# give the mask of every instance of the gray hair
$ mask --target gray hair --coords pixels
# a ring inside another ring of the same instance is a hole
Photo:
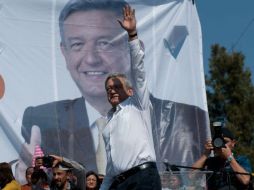
[[[123,0],[114,1],[110,0],[103,1],[101,0],[70,0],[64,7],[61,11],[60,15],[59,16],[59,25],[61,40],[63,44],[64,38],[64,21],[72,14],[76,12],[82,11],[97,10],[104,10],[113,12],[120,18],[122,15],[122,10],[125,5],[127,5],[127,3]]]
[[[109,79],[112,79],[119,78],[123,79],[124,83],[125,84],[127,88],[133,88],[131,81],[128,79],[127,75],[126,75],[122,73],[112,73],[108,75],[105,81],[105,88],[106,90],[106,86]]]

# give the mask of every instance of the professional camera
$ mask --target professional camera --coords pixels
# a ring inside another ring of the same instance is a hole
[[[214,131],[214,135],[212,141],[212,145],[213,143],[214,148],[224,148],[226,143],[225,142],[224,137],[223,139],[222,131],[223,123],[221,122],[215,122],[213,123]]]
[[[47,168],[51,168],[53,165],[54,157],[47,155],[49,156],[44,156],[43,159],[43,166]]]

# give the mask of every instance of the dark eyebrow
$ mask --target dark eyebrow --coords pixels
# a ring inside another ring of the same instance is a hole
[[[84,40],[84,38],[82,37],[68,37],[67,40],[69,42],[73,40]]]

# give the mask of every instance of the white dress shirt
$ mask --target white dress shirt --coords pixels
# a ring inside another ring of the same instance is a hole
[[[143,60],[144,56],[144,52],[141,47],[140,42],[137,38],[129,43],[132,62],[132,72],[134,92],[134,96],[128,98],[116,107],[116,111],[110,110],[108,114],[108,121],[106,126],[103,131],[103,135],[106,147],[107,161],[106,176],[100,189],[108,189],[113,180],[113,177],[129,169],[145,162],[152,161],[156,162],[151,125],[151,117],[152,109],[147,88]]]

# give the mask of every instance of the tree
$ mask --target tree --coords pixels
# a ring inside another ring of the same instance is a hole
[[[211,47],[211,57],[209,60],[209,75],[206,76],[207,95],[208,101],[208,106],[210,121],[215,121],[219,117],[223,117],[226,121],[226,126],[232,130],[237,138],[238,142],[236,149],[237,153],[247,155],[251,160],[253,166],[254,164],[254,148],[253,150],[254,140],[253,136],[254,134],[254,88],[251,79],[251,73],[249,69],[244,67],[244,55],[240,52],[236,52],[228,53],[225,48],[216,44]]]

